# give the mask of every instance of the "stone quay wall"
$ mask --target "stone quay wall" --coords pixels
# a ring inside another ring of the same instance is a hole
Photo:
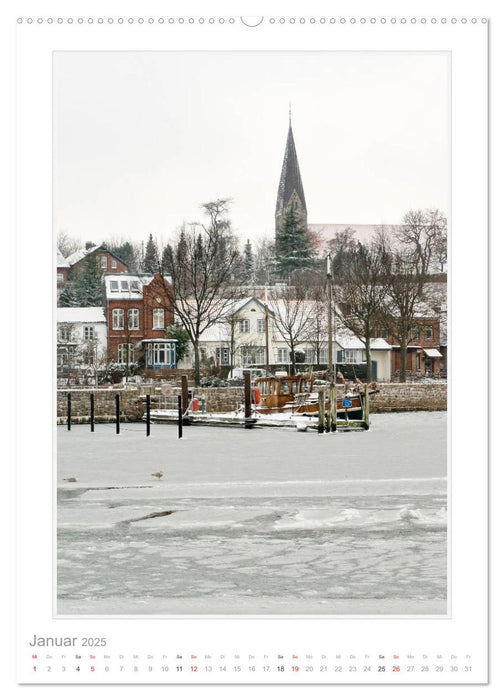
[[[447,411],[447,382],[442,380],[436,380],[431,382],[399,383],[379,384],[379,392],[370,396],[370,413],[422,411]]]
[[[90,395],[94,393],[95,417],[96,422],[115,421],[115,395],[120,394],[120,421],[125,422],[141,420],[146,408],[146,394],[151,394],[151,408],[175,408],[180,388],[167,385],[160,387],[152,386],[113,387],[105,389],[60,389],[57,393],[57,415],[59,424],[66,422],[68,394],[71,394],[71,404],[72,422],[90,422]],[[370,413],[421,411],[443,411],[447,409],[447,383],[440,380],[427,383],[401,383],[380,384],[378,393],[371,396]],[[235,411],[244,401],[244,388],[228,387],[230,388],[198,388],[195,392],[197,399],[205,401],[205,411],[210,412]]]

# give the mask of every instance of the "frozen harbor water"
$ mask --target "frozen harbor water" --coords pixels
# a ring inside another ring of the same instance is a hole
[[[98,425],[93,435],[88,426],[58,427],[58,520],[57,611],[59,615],[282,614],[446,614],[447,577],[446,496],[446,413],[440,413],[375,414],[370,432],[321,435],[288,430],[196,427],[187,428],[179,441],[175,425],[154,425],[150,438],[145,437],[145,425],[125,424],[117,436],[112,425]],[[161,481],[150,475],[160,469],[165,473]],[[75,484],[62,480],[76,476]]]

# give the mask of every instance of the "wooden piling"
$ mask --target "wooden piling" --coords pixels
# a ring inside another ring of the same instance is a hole
[[[330,421],[330,428],[331,432],[336,432],[337,428],[337,387],[333,382],[330,388],[330,415],[329,413]]]
[[[183,414],[186,414],[189,404],[189,398],[188,379],[187,375],[182,375],[181,380],[182,404],[182,410]]]
[[[178,439],[182,438],[183,434],[183,417],[182,400],[182,396],[178,394],[177,400],[178,398]]]
[[[150,436],[150,398],[151,400],[150,394],[146,394],[146,437]]]
[[[95,422],[95,408],[94,397],[94,393],[90,393],[90,426],[91,432],[94,432]]]
[[[319,390],[318,395],[318,432],[319,434],[324,432],[324,424],[325,402],[325,390]]]
[[[252,414],[251,387],[251,375],[250,371],[244,371],[244,392],[245,396],[244,400],[245,418],[245,423],[244,421],[245,428],[251,428],[252,424],[251,420]]]
[[[70,391],[67,395],[67,430],[71,430],[71,394]]]
[[[364,389],[364,406],[363,413],[364,423],[364,427],[367,431],[370,427],[369,406],[369,390],[367,382]]]
[[[116,434],[120,434],[120,398],[119,394],[115,394],[115,400],[116,422]]]

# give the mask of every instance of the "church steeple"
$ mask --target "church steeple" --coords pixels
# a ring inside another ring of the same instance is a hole
[[[291,107],[289,104],[289,126],[286,146],[278,191],[275,216],[275,231],[277,235],[282,225],[285,214],[289,208],[293,208],[297,215],[300,223],[307,226],[307,209],[295,145],[292,128],[291,115]]]

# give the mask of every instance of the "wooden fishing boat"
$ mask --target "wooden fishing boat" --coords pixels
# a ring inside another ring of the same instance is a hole
[[[319,402],[318,390],[324,388],[324,384],[318,386],[314,383],[318,377],[312,374],[289,375],[278,372],[275,376],[257,378],[254,389],[255,409],[258,413],[286,413],[309,414],[317,413],[319,409]],[[346,383],[342,375],[338,372],[337,387],[337,415],[341,418],[351,417],[355,419],[361,419],[363,414],[363,404],[365,385],[358,381],[351,385]],[[368,386],[368,393],[372,394],[379,390],[374,382]],[[325,409],[330,408],[327,401]]]

